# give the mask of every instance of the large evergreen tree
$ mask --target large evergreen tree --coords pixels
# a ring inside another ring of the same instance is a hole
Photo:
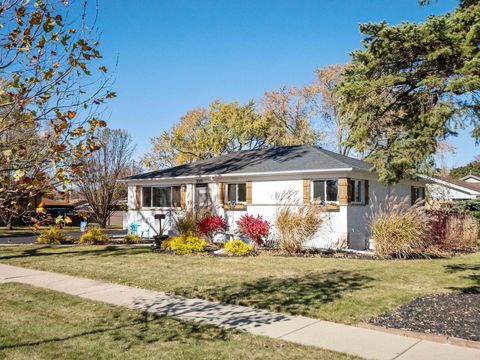
[[[357,150],[368,154],[367,159],[371,161],[380,175],[382,181],[392,183],[415,172],[427,158],[435,152],[440,141],[455,133],[458,129],[473,126],[472,135],[478,138],[480,134],[480,51],[480,2],[476,0],[463,0],[451,14],[430,17],[421,24],[406,22],[391,27],[386,22],[362,24],[359,31],[364,35],[363,48],[352,53],[352,64],[344,74],[344,80],[338,89],[343,99],[342,110],[354,113],[349,118],[350,133],[346,144],[354,146]]]

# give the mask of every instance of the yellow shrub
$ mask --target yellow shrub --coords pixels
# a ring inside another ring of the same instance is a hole
[[[101,231],[99,227],[94,227],[90,229],[80,237],[79,242],[79,243],[92,244],[102,243],[106,243],[109,239],[108,235],[103,234]]]
[[[182,237],[180,236],[178,237],[174,237],[169,240],[168,244],[168,248],[172,250],[177,254],[188,254],[205,251],[207,245],[206,241],[195,236]]]
[[[61,230],[54,226],[49,226],[49,228],[42,233],[37,239],[37,243],[42,244],[54,244],[58,245],[62,243],[69,242],[70,238],[64,235],[61,231]]]
[[[123,242],[127,244],[136,244],[140,242],[140,237],[138,235],[134,234],[128,234],[123,238]]]
[[[227,254],[237,255],[242,256],[250,255],[253,251],[254,246],[245,243],[240,239],[235,239],[230,241],[226,242],[224,249]]]

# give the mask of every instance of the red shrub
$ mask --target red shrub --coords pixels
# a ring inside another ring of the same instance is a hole
[[[216,215],[206,215],[199,221],[198,226],[198,230],[199,234],[207,237],[212,240],[215,233],[226,230],[227,224],[224,218],[220,216]]]
[[[237,223],[238,228],[241,233],[249,238],[254,242],[259,245],[261,245],[269,233],[270,227],[269,221],[263,219],[262,215],[257,215],[257,218],[252,215],[246,214],[241,216]]]

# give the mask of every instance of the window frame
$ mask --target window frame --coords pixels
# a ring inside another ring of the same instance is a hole
[[[167,185],[163,186],[141,186],[141,209],[170,209],[172,208],[177,209],[181,209],[181,185]],[[169,189],[169,197],[168,201],[170,205],[164,206],[153,206],[154,196],[154,190],[152,190],[157,188],[162,189]],[[144,191],[146,188],[150,189],[150,205],[145,207],[144,200]],[[178,193],[180,197],[177,206],[174,206],[173,201],[173,188],[178,188]]]
[[[339,178],[316,178],[310,180],[310,194],[311,202],[322,203],[322,201],[326,204],[330,203],[331,204],[339,204]],[[336,181],[337,187],[337,197],[336,195],[337,200],[327,200],[327,181]],[[325,182],[324,191],[324,196],[325,200],[317,200],[315,199],[314,188],[314,182],[324,181]]]
[[[364,205],[365,203],[365,180],[361,179],[350,179],[349,184],[351,187],[348,192],[350,192],[350,189],[353,189],[353,191],[354,192],[349,193],[350,201],[348,201],[352,204],[357,205]],[[355,191],[356,190],[355,183],[356,182],[360,183],[360,196],[360,201],[355,201],[354,191]],[[350,184],[354,184],[352,185],[350,185]]]
[[[411,195],[411,202],[412,206],[414,204],[420,199],[424,201],[425,201],[426,197],[426,188],[422,186],[412,186]],[[420,197],[416,197],[416,193],[417,189],[420,193]]]
[[[246,182],[231,182],[223,184],[225,185],[224,194],[224,201],[225,205],[230,203],[229,196],[229,186],[231,185],[235,185],[235,203],[238,204],[245,205],[247,202],[247,196],[246,192],[247,184]],[[245,187],[245,200],[243,201],[239,201],[238,198],[238,185],[244,185]]]

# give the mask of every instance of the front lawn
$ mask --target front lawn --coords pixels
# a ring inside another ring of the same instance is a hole
[[[257,359],[354,359],[352,357],[312,347],[308,347],[262,337],[228,331],[212,327],[178,321],[171,318],[159,317],[98,302],[90,301],[73,296],[20,284],[0,284],[0,296],[2,303],[0,310],[0,358],[15,359]]]
[[[261,256],[241,258],[232,258],[205,256],[178,256],[153,253],[146,247],[115,247],[111,246],[61,247],[22,246],[18,247],[0,248],[0,262],[27,267],[58,272],[183,295],[240,304],[293,314],[298,314],[343,323],[355,323],[367,321],[371,317],[393,309],[419,296],[432,293],[453,291],[480,292],[480,253],[454,257],[449,259],[388,261],[323,258],[316,257],[304,258]]]

